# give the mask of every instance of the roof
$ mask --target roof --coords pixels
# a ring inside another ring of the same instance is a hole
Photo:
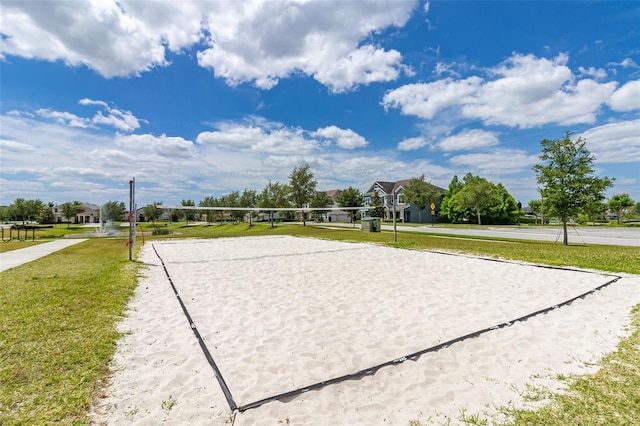
[[[335,189],[331,190],[324,191],[327,195],[328,197],[334,201],[341,195],[343,191],[339,189]]]
[[[368,190],[365,194],[370,194],[374,192],[374,188],[377,185],[383,190],[385,194],[391,194],[401,188],[406,186],[410,183],[411,179],[403,179],[405,180],[394,181],[396,182],[380,181],[376,181],[370,186]],[[445,189],[439,187],[431,184],[435,188],[441,193],[445,193]]]

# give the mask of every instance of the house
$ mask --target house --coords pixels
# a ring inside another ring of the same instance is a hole
[[[81,203],[83,210],[77,213],[75,217],[72,219],[71,223],[79,224],[96,223],[100,223],[100,206],[94,204],[88,203]],[[64,217],[62,205],[55,205],[53,208],[55,220],[56,223],[67,223],[68,219]]]
[[[395,211],[396,220],[408,223],[435,223],[439,222],[439,212],[445,189],[433,185],[441,195],[435,203],[435,208],[433,211],[429,205],[420,212],[416,206],[406,202],[403,195],[404,190],[411,180],[407,179],[393,182],[383,181],[375,181],[364,194],[365,206],[371,206],[373,203],[373,196],[377,192],[385,211],[385,215],[383,219],[392,220]],[[369,213],[364,213],[364,217],[368,217]]]
[[[331,210],[325,214],[325,220],[331,222],[350,222],[350,216],[348,211],[340,210]],[[341,195],[343,191],[338,189],[331,190],[325,191],[328,197],[332,200],[332,204],[330,207],[334,208],[338,208],[337,200]]]

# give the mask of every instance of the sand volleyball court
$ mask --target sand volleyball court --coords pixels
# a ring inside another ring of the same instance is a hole
[[[520,404],[527,383],[555,388],[554,375],[587,372],[589,363],[612,349],[623,334],[631,307],[640,302],[638,276],[619,276],[589,271],[565,270],[441,253],[397,249],[369,244],[277,236],[155,242],[144,247],[141,260],[149,265],[121,329],[129,333],[120,342],[114,365],[114,374],[93,418],[100,424],[275,424],[288,421],[293,424],[408,424],[411,419],[434,425],[457,420],[460,410],[495,415],[490,406]],[[295,394],[315,384],[369,370],[347,380]],[[443,347],[438,346],[479,331],[484,333]],[[554,309],[519,322],[513,320],[560,305]],[[566,306],[562,303],[588,293]],[[202,341],[202,347],[193,332],[194,326]],[[270,399],[284,393],[287,397]]]

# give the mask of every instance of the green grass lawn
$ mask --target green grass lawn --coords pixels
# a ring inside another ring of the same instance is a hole
[[[45,241],[37,240],[34,242],[30,240],[26,241],[10,240],[12,241],[4,242],[0,243],[0,253],[19,249],[43,243]]]
[[[115,329],[116,321],[121,318],[127,302],[135,288],[137,263],[128,261],[128,253],[122,240],[95,239],[71,247],[41,259],[0,273],[0,398],[0,425],[88,424],[87,411],[107,376],[109,363],[114,353],[119,336]]]
[[[119,335],[115,328],[137,283],[139,263],[129,261],[124,239],[94,238],[25,265],[0,273],[0,425],[60,424],[89,424],[88,410],[107,378],[109,363],[114,353]],[[209,238],[260,235],[292,235],[340,240],[365,241],[412,249],[447,250],[522,261],[640,274],[640,250],[636,247],[590,246],[568,246],[542,242],[507,241],[400,233],[396,244],[391,233],[363,233],[357,229],[325,229],[309,226],[260,224],[252,226],[242,223],[187,226],[183,224],[161,225],[172,233],[166,236],[145,236],[147,242],[162,238]],[[640,307],[634,311],[633,335],[620,344],[618,351],[605,359],[598,373],[576,379],[569,394],[555,397],[547,408],[535,412],[511,411],[517,424],[631,424],[630,419],[640,418],[640,398],[636,391],[640,386]],[[469,423],[482,423],[477,418]],[[152,229],[148,223],[144,230]]]

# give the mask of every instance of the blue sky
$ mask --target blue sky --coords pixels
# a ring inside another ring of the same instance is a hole
[[[501,184],[522,204],[539,197],[533,167],[539,160],[541,138],[560,139],[568,129],[585,138],[598,175],[617,178],[607,195],[626,193],[640,201],[640,2],[551,2],[269,1],[4,1],[0,14],[0,206],[9,204],[19,197],[58,203],[77,200],[101,204],[109,200],[128,201],[128,179],[136,177],[138,206],[161,200],[167,205],[251,188],[260,192],[270,181],[287,182],[292,168],[308,162],[321,190],[356,187],[364,191],[376,180],[393,181],[423,175],[431,183],[446,188],[454,175],[461,177],[470,172]]]

